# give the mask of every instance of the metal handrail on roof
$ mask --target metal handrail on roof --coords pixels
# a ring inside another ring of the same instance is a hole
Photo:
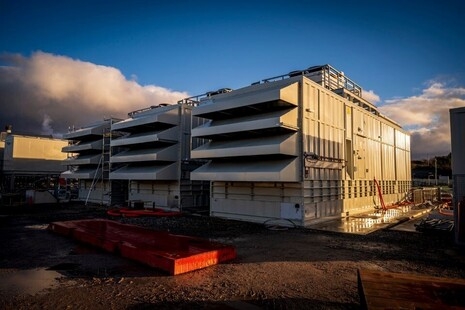
[[[185,104],[193,106],[198,106],[201,102],[202,99],[206,99],[211,97],[215,95],[221,94],[228,93],[232,91],[232,89],[228,88],[222,88],[215,91],[209,91],[205,93],[182,99],[178,101],[178,104]]]
[[[339,71],[327,63],[326,65],[312,66],[306,69],[293,71],[283,75],[276,76],[252,83],[251,85],[266,83],[282,80],[293,77],[302,75],[305,76],[311,76],[318,72],[322,72],[322,85],[327,88],[331,90],[339,89],[340,88],[344,88],[360,97],[361,97],[362,93],[362,88],[356,83],[352,80],[345,76],[343,72]]]
[[[171,104],[165,103],[161,103],[157,105],[152,105],[152,106],[136,110],[129,112],[128,115],[130,117],[132,117],[137,114],[144,112],[149,111],[153,109],[170,105]]]

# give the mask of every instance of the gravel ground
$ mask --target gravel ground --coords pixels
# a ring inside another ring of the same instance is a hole
[[[173,233],[202,237],[234,245],[239,255],[234,261],[175,276],[169,276],[159,271],[99,250],[81,245],[74,241],[47,231],[46,227],[50,222],[57,221],[94,218],[110,218],[103,207],[92,207],[74,204],[0,208],[0,278],[0,308],[5,309],[262,309],[357,309],[361,306],[357,288],[357,270],[361,268],[374,270],[465,279],[465,250],[454,245],[452,235],[441,233],[430,234],[401,231],[381,230],[365,235],[342,234],[305,229],[270,230],[262,225],[192,215],[173,218],[119,218],[115,220],[159,230],[167,230]]]

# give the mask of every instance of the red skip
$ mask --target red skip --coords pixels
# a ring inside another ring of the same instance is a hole
[[[172,234],[162,231],[155,231],[132,225],[122,224],[118,222],[107,220],[95,219],[93,220],[83,220],[59,222],[54,222],[49,225],[48,229],[54,232],[103,249],[113,253],[119,253],[124,257],[135,260],[155,268],[161,269],[172,275],[176,275],[228,261],[236,258],[236,247],[198,238]]]

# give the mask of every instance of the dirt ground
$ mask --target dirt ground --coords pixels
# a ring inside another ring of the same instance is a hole
[[[175,276],[169,276],[159,271],[119,257],[80,244],[46,230],[47,225],[54,221],[94,218],[110,218],[103,207],[87,207],[77,204],[0,208],[0,309],[7,309],[357,309],[361,306],[357,288],[357,270],[361,268],[374,270],[465,279],[465,250],[454,245],[452,236],[443,233],[431,234],[383,229],[366,235],[343,234],[304,229],[270,230],[262,225],[190,215],[177,218],[120,218],[119,221],[180,234],[203,237],[233,245],[237,248],[238,256],[234,261]]]

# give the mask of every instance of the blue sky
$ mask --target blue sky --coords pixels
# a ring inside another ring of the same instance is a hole
[[[1,122],[13,122],[14,129],[31,130],[62,132],[65,122],[84,122],[103,115],[106,107],[113,114],[156,101],[198,94],[224,87],[239,88],[258,80],[319,64],[330,64],[361,85],[374,103],[384,108],[384,112],[412,132],[412,153],[419,157],[431,152],[445,156],[450,150],[444,125],[450,107],[465,106],[465,0],[436,1],[292,1],[140,1],[48,1],[0,0],[0,104],[4,106],[22,100],[0,118]],[[111,92],[123,94],[126,88],[135,97],[145,97],[130,104],[109,100],[101,102],[89,95],[81,93],[84,89],[94,93],[93,84]],[[439,142],[432,150],[421,144],[434,138]],[[86,112],[87,118],[77,117],[77,105]],[[83,98],[88,101],[96,100],[94,104],[81,104],[77,98]],[[435,134],[441,125],[441,137]],[[423,111],[417,122],[415,114]],[[78,85],[80,90],[72,89],[71,85]],[[97,75],[99,82],[91,82]],[[63,116],[70,113],[74,118]]]

